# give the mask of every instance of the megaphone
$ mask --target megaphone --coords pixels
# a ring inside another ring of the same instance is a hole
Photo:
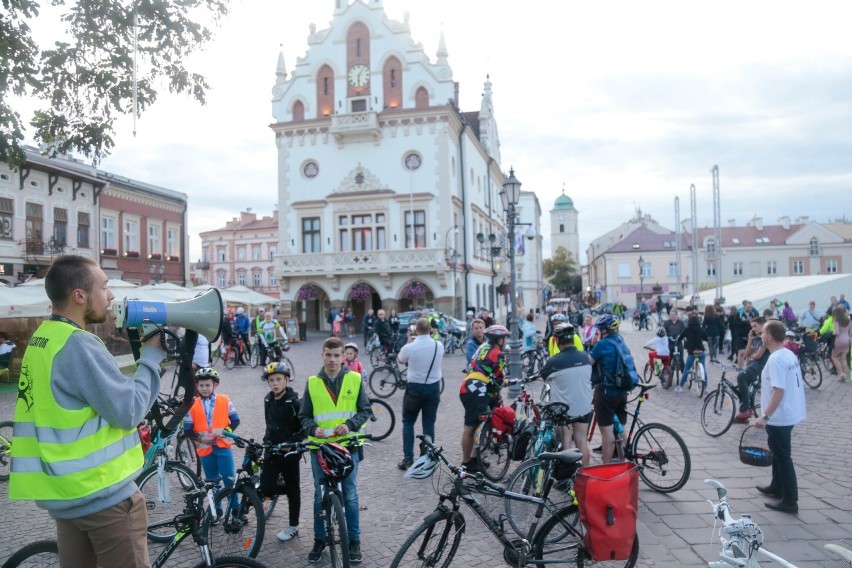
[[[173,326],[186,328],[205,336],[212,343],[218,339],[223,316],[223,306],[221,296],[217,289],[213,288],[190,299],[172,302],[161,302],[132,299],[126,299],[113,305],[116,328],[137,328],[142,330],[142,335],[146,336],[160,326]]]

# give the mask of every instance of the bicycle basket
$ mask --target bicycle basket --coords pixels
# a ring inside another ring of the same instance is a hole
[[[773,457],[771,452],[767,447],[767,439],[765,434],[761,435],[753,426],[749,426],[744,430],[740,440],[739,449],[739,453],[740,461],[745,464],[758,467],[768,467],[772,465]]]

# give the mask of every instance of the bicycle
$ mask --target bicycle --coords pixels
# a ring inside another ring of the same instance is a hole
[[[492,481],[498,481],[504,477],[508,471],[512,457],[510,449],[512,445],[512,432],[502,426],[495,428],[493,421],[493,411],[489,410],[486,414],[481,415],[479,424],[474,433],[474,454],[480,470],[485,477]],[[523,387],[518,397],[511,406],[517,411],[519,404],[525,416],[530,416],[527,409],[532,402],[530,395],[524,389],[525,384],[533,381],[536,377],[528,379],[510,379],[505,382],[505,387],[520,383]],[[532,415],[536,420],[539,416],[533,405]],[[521,427],[517,420],[512,426],[513,431],[515,426]]]
[[[377,334],[372,334],[366,343],[365,350],[367,353],[372,367],[375,368],[387,363],[387,357]]]
[[[681,349],[680,342],[675,337],[668,337],[671,361],[670,366],[669,379],[667,383],[663,383],[663,388],[668,389],[675,383],[679,385],[684,363],[681,356]]]
[[[251,364],[251,345],[247,345],[245,341],[242,337],[237,337],[235,340],[235,346],[233,345],[228,346],[227,353],[223,352],[222,357],[225,367],[230,370],[236,367],[238,361],[242,361],[241,365],[245,365],[248,358],[248,364]]]
[[[558,402],[545,405],[540,411],[541,416],[536,435],[530,447],[529,457],[523,461],[510,476],[506,483],[507,490],[540,497],[543,492],[545,481],[553,477],[555,490],[548,499],[556,511],[573,503],[573,499],[571,478],[580,464],[576,462],[566,465],[548,460],[542,461],[539,457],[542,453],[559,451],[561,447],[556,434],[556,429],[569,423],[568,405]],[[526,536],[534,513],[533,509],[513,500],[505,500],[504,505],[507,520],[516,534],[521,537]]]
[[[733,519],[727,500],[728,491],[721,482],[713,479],[704,479],[705,483],[713,486],[716,490],[719,501],[715,503],[709,501],[713,509],[714,519],[723,521],[719,531],[719,536],[721,544],[720,561],[707,562],[710,568],[724,568],[728,566],[733,566],[743,568],[757,568],[761,566],[757,557],[762,557],[769,560],[774,564],[786,568],[797,568],[796,566],[763,547],[764,541],[764,533],[752,519],[751,515],[744,514],[738,519]],[[834,544],[825,544],[824,548],[838,554],[848,565],[852,566],[852,551]],[[714,534],[716,529],[714,521]]]
[[[638,465],[640,478],[653,490],[662,493],[670,493],[680,490],[688,481],[691,469],[691,460],[687,446],[681,437],[670,427],[661,423],[645,423],[639,418],[641,405],[650,398],[647,392],[657,386],[639,384],[636,388],[640,389],[637,406],[633,412],[627,413],[632,419],[627,437],[617,438],[616,449],[619,459],[630,461]],[[592,440],[597,423],[597,417],[593,415],[587,439]],[[619,427],[624,427],[616,421]]]
[[[371,390],[377,397],[384,398],[388,398],[394,394],[398,389],[405,389],[407,382],[406,374],[407,368],[401,370],[396,354],[387,354],[387,363],[376,368],[370,373],[368,381]],[[443,393],[445,385],[443,376],[440,380],[440,393]]]
[[[822,367],[819,360],[818,347],[814,335],[803,329],[796,334],[795,339],[799,347],[798,357],[804,381],[811,388],[815,389],[820,387],[823,379]]]
[[[672,359],[670,356],[668,365],[664,365],[658,357],[654,359],[653,367],[650,361],[646,362],[641,378],[645,384],[649,384],[654,377],[660,378],[660,383],[665,390],[671,387],[673,374],[672,367]],[[648,346],[644,349],[650,349]]]
[[[699,398],[704,396],[707,380],[706,370],[699,357],[705,353],[702,351],[697,351],[692,353],[693,359],[693,364],[689,373],[687,388]]]
[[[427,437],[419,436],[421,447],[429,457],[428,469],[411,475],[420,478],[430,477],[442,466],[450,471],[453,477],[449,484],[442,483],[440,477],[433,484],[439,496],[438,505],[409,536],[393,559],[391,568],[414,565],[447,567],[451,565],[466,528],[466,522],[460,510],[462,502],[469,507],[503,546],[503,559],[508,565],[518,567],[533,565],[567,564],[583,566],[592,559],[583,542],[585,530],[581,525],[573,523],[579,515],[577,505],[573,503],[561,510],[555,510],[547,498],[553,485],[552,480],[547,480],[541,498],[511,491],[502,486],[488,481],[480,474],[470,475],[462,468],[453,465],[443,456],[443,448],[435,446]],[[523,539],[510,540],[505,530],[503,517],[492,517],[477,499],[476,495],[492,496],[537,505],[536,513],[529,530]],[[546,453],[539,456],[543,461],[554,460],[568,464],[575,463],[582,458],[579,452]],[[636,537],[628,560],[608,562],[607,566],[634,567],[640,547]],[[538,527],[546,509],[550,516]],[[604,567],[603,562],[591,564]]]
[[[739,388],[728,380],[725,374],[729,371],[739,371],[737,365],[717,363],[723,370],[719,385],[705,397],[701,413],[701,424],[705,432],[712,437],[719,437],[726,433],[734,422],[739,405]],[[759,380],[753,380],[749,387],[749,402],[755,416],[758,417],[761,404],[761,389]]]
[[[349,568],[350,564],[348,531],[344,512],[342,482],[353,470],[351,458],[347,460],[351,451],[355,451],[362,443],[363,436],[353,436],[342,442],[349,442],[349,449],[334,443],[318,444],[314,442],[307,442],[291,444],[285,456],[301,455],[309,451],[316,451],[323,454],[316,456],[324,475],[320,481],[320,488],[322,495],[321,513],[326,533],[326,545],[329,550],[332,568]],[[329,456],[328,460],[321,456]]]
[[[0,424],[0,481],[5,481],[9,479],[11,466],[11,456],[13,433],[13,421],[2,421]]]
[[[265,564],[247,557],[233,556],[224,556],[216,557],[211,548],[211,527],[218,519],[213,506],[213,483],[208,483],[185,496],[185,506],[182,513],[170,520],[152,525],[148,528],[161,528],[169,524],[175,529],[167,545],[152,563],[152,568],[161,568],[184,540],[191,536],[198,548],[202,561],[194,568],[266,568]],[[2,568],[16,568],[26,566],[59,566],[59,560],[57,540],[44,540],[29,544],[17,551],[3,564]]]

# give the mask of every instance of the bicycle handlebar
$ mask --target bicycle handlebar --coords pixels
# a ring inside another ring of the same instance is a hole
[[[441,461],[453,474],[462,480],[471,479],[477,489],[487,488],[499,495],[503,495],[507,489],[503,486],[489,482],[481,473],[470,473],[463,467],[455,466],[446,459],[443,454],[443,448],[435,446],[432,442],[430,436],[418,435],[415,437],[421,441],[421,450],[425,447],[430,456]]]

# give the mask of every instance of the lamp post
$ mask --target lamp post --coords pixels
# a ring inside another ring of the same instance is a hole
[[[454,299],[453,304],[453,316],[455,316],[458,311],[457,303],[459,298],[458,291],[456,288],[456,273],[459,257],[461,256],[455,248],[455,238],[452,247],[450,245],[449,238],[451,230],[454,234],[458,234],[459,226],[454,226],[447,230],[445,237],[445,256],[448,264],[452,271],[452,287]]]
[[[515,250],[515,209],[520,197],[521,184],[515,176],[513,168],[510,168],[509,177],[504,183],[500,195],[504,209],[507,215],[508,227],[508,241],[507,245],[511,271],[510,284],[510,306],[508,312],[508,319],[510,335],[508,343],[509,355],[509,373],[512,378],[521,378],[522,374],[520,349],[522,345],[519,335],[519,330],[517,318],[517,298]]]
[[[644,260],[640,254],[638,261],[639,270],[640,286],[640,300],[644,298]]]
[[[149,271],[150,277],[154,284],[158,284],[162,278],[165,270],[164,264],[154,262],[149,265]]]

